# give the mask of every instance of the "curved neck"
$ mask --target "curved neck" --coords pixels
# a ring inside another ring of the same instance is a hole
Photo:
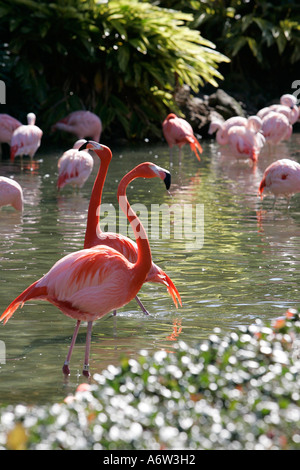
[[[140,220],[129,204],[126,194],[126,188],[131,181],[138,177],[144,176],[140,174],[134,169],[124,176],[119,184],[117,195],[120,207],[126,216],[133,230],[138,248],[138,257],[136,262],[134,265],[134,269],[137,275],[141,278],[146,277],[152,265],[152,260],[150,247],[146,232]]]
[[[221,145],[226,145],[228,143],[228,139],[227,132],[221,127],[220,127],[217,132],[216,136],[217,142]]]
[[[100,217],[100,208],[104,184],[110,162],[110,159],[100,160],[100,165],[97,176],[95,180],[91,195],[88,211],[87,222],[84,244],[84,248],[92,247],[95,243],[95,237],[97,237],[97,232],[101,233],[99,221]],[[95,150],[99,157],[98,152],[105,151],[103,150]]]

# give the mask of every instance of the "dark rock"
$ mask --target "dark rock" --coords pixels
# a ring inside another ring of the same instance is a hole
[[[235,116],[245,116],[244,112],[241,105],[234,98],[229,95],[222,89],[219,89],[209,97],[209,106],[213,108],[217,111],[226,119]]]
[[[234,116],[245,116],[243,108],[239,102],[223,90],[219,89],[214,93],[209,96],[207,95],[203,95],[193,96],[189,87],[186,85],[177,90],[174,98],[177,104],[184,115],[186,120],[191,124],[195,133],[198,133],[205,137],[209,136],[208,131],[210,124],[213,120],[218,120],[223,121]]]

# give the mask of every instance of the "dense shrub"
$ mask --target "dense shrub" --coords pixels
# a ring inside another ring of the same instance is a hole
[[[223,53],[231,59],[230,65],[223,64],[220,69],[226,79],[224,86],[230,91],[247,93],[252,101],[256,98],[253,94],[259,95],[263,98],[260,105],[264,105],[266,99],[277,98],[285,92],[292,92],[291,87],[293,81],[299,78],[300,42],[300,3],[293,0],[249,0],[208,0],[204,1],[190,0],[159,0],[159,6],[177,9],[192,13],[194,18],[191,27],[199,29],[202,35],[216,44],[217,50]]]
[[[288,311],[286,317],[279,319],[270,327],[258,321],[252,325],[224,335],[217,331],[199,345],[190,346],[181,342],[174,353],[158,351],[152,356],[143,351],[138,358],[123,358],[118,366],[110,366],[100,374],[94,375],[94,385],[81,384],[77,393],[66,398],[65,402],[40,407],[19,405],[0,409],[0,449],[132,449],[136,450],[147,449],[300,449],[300,351],[300,318],[296,312]]]
[[[161,133],[161,122],[170,107],[174,108],[173,93],[176,86],[186,83],[194,90],[206,82],[216,85],[221,76],[217,69],[220,62],[228,59],[214,50],[215,45],[201,37],[199,32],[185,25],[193,20],[192,15],[160,8],[154,5],[136,0],[123,0],[104,2],[89,0],[60,0],[53,2],[26,0],[2,0],[0,7],[0,41],[5,45],[0,51],[0,57],[4,66],[0,73],[0,79],[7,81],[8,111],[22,119],[29,110],[39,113],[39,124],[46,130],[58,119],[75,109],[87,108],[101,116],[107,135],[124,135],[129,138],[142,137],[149,133]]]

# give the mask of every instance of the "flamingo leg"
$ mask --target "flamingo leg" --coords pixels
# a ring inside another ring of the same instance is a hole
[[[182,149],[183,148],[179,147],[179,165],[183,164],[182,163]]]
[[[149,313],[143,305],[142,303],[138,297],[137,295],[135,298],[135,299],[143,312],[145,315],[149,315]]]
[[[93,323],[91,320],[88,324],[87,328],[86,345],[85,356],[83,370],[83,375],[87,377],[90,377],[89,366],[89,356],[90,352],[91,336]]]
[[[81,321],[79,320],[78,319],[76,325],[71,342],[67,356],[62,369],[64,374],[66,375],[70,375],[70,372],[69,365],[73,349],[73,348],[75,344],[79,328]]]
[[[171,147],[169,147],[169,164],[171,168],[173,165],[173,148]]]

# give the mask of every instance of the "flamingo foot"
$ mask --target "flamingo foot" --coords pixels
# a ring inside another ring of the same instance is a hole
[[[63,364],[62,370],[65,376],[66,375],[70,375],[69,362],[65,361],[64,366]]]
[[[88,378],[92,375],[90,373],[89,370],[89,364],[84,364],[83,369],[83,375]]]

